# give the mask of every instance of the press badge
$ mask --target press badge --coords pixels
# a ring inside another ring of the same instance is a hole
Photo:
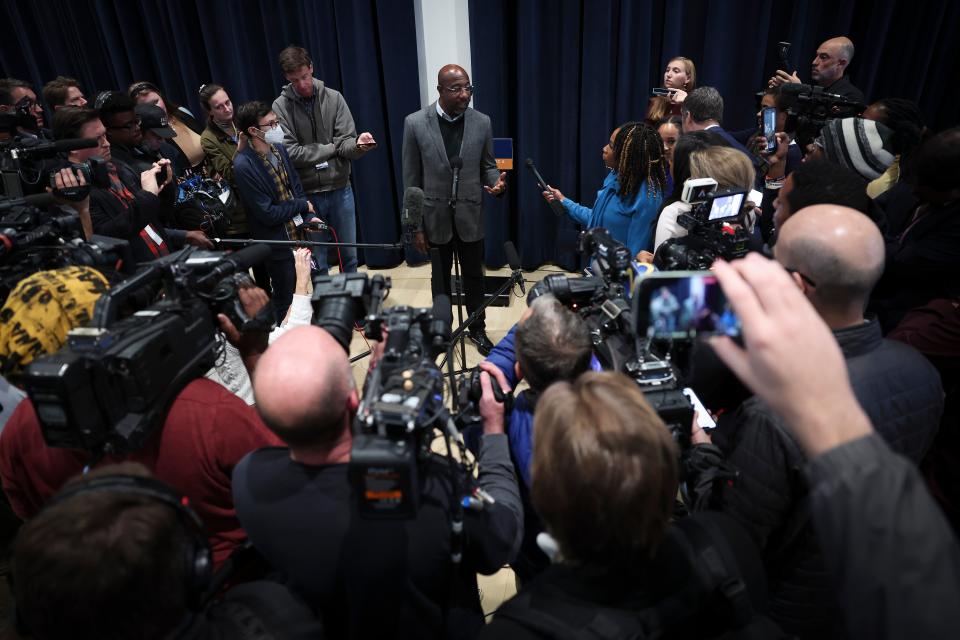
[[[296,214],[292,219],[296,227],[300,227],[303,223],[303,219],[301,215],[302,214]]]

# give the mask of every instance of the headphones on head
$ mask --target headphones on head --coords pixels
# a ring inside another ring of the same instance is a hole
[[[202,606],[205,595],[211,584],[213,571],[212,553],[200,518],[190,506],[187,498],[174,491],[166,484],[154,478],[119,474],[100,476],[70,487],[60,492],[44,506],[43,511],[81,495],[108,491],[146,497],[168,506],[174,510],[186,534],[187,542],[184,554],[185,578],[185,592],[188,607],[195,611]]]

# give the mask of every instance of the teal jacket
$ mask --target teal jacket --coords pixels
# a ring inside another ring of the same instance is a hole
[[[611,170],[598,193],[593,207],[589,208],[565,198],[562,204],[570,217],[588,229],[602,227],[607,229],[615,239],[626,245],[634,256],[641,250],[652,250],[653,240],[653,222],[662,201],[662,194],[658,194],[654,197],[648,197],[647,182],[643,183],[637,193],[628,201],[622,200],[618,194],[620,188],[616,172]]]

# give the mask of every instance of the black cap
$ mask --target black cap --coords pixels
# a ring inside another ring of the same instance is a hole
[[[144,131],[151,131],[160,137],[168,139],[176,137],[176,133],[170,125],[166,112],[161,107],[150,104],[141,104],[136,107],[136,113],[141,121],[141,129]]]

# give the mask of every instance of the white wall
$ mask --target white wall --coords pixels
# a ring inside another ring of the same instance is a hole
[[[425,106],[436,100],[437,73],[444,65],[453,63],[462,66],[472,78],[468,7],[468,0],[414,0],[418,49],[421,106]]]

